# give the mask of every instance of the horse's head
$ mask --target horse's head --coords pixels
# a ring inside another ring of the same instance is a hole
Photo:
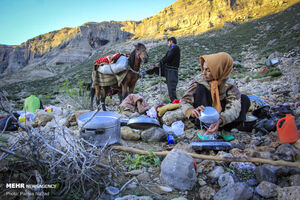
[[[141,59],[143,63],[147,63],[148,61],[148,55],[145,45],[141,43],[137,43],[139,44],[134,44],[136,55]]]

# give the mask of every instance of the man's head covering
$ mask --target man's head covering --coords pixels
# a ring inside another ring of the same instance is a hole
[[[210,71],[211,75],[212,73],[213,80],[209,82],[210,86],[211,86],[212,106],[217,109],[219,113],[222,111],[221,102],[220,104],[219,90],[218,86],[220,86],[229,76],[232,70],[233,66],[233,60],[231,56],[227,53],[225,52],[221,52],[219,53],[207,55],[204,55],[200,57],[200,59],[201,69],[203,73],[203,68],[204,62],[205,62]]]
[[[177,41],[175,37],[172,37],[168,38],[168,41],[173,41],[174,44],[177,44]]]

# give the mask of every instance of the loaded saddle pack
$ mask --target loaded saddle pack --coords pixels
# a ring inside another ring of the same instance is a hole
[[[116,53],[116,54],[105,56],[98,59],[94,62],[94,66],[92,76],[93,83],[93,87],[97,85],[98,86],[107,86],[116,85],[116,83],[119,87],[121,83],[125,77],[127,73],[128,67],[128,57],[131,55],[127,53]]]

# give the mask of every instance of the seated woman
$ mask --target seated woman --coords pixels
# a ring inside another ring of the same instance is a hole
[[[234,136],[228,131],[237,126],[246,119],[246,114],[250,105],[250,101],[248,97],[240,93],[237,87],[234,83],[234,80],[229,78],[231,72],[233,67],[233,58],[227,53],[221,52],[219,53],[201,56],[200,60],[202,75],[196,77],[190,84],[188,89],[181,100],[181,107],[187,118],[193,117],[198,118],[200,111],[204,111],[205,106],[212,106],[220,113],[220,119],[215,123],[210,125],[210,127],[206,130],[205,134],[211,134],[218,130],[222,130],[221,136],[227,141],[233,140]]]

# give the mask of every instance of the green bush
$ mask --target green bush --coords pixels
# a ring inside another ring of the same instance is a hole
[[[261,72],[255,76],[252,77],[256,79],[265,77],[269,76],[274,77],[278,77],[282,75],[282,74],[279,68],[277,67],[273,68],[267,69]]]
[[[152,152],[154,151],[148,150],[149,154],[147,155],[142,155],[134,154],[132,157],[130,154],[126,154],[126,157],[123,162],[128,166],[128,170],[131,170],[140,169],[143,167],[153,167],[151,166],[159,167],[160,165],[160,159]]]

